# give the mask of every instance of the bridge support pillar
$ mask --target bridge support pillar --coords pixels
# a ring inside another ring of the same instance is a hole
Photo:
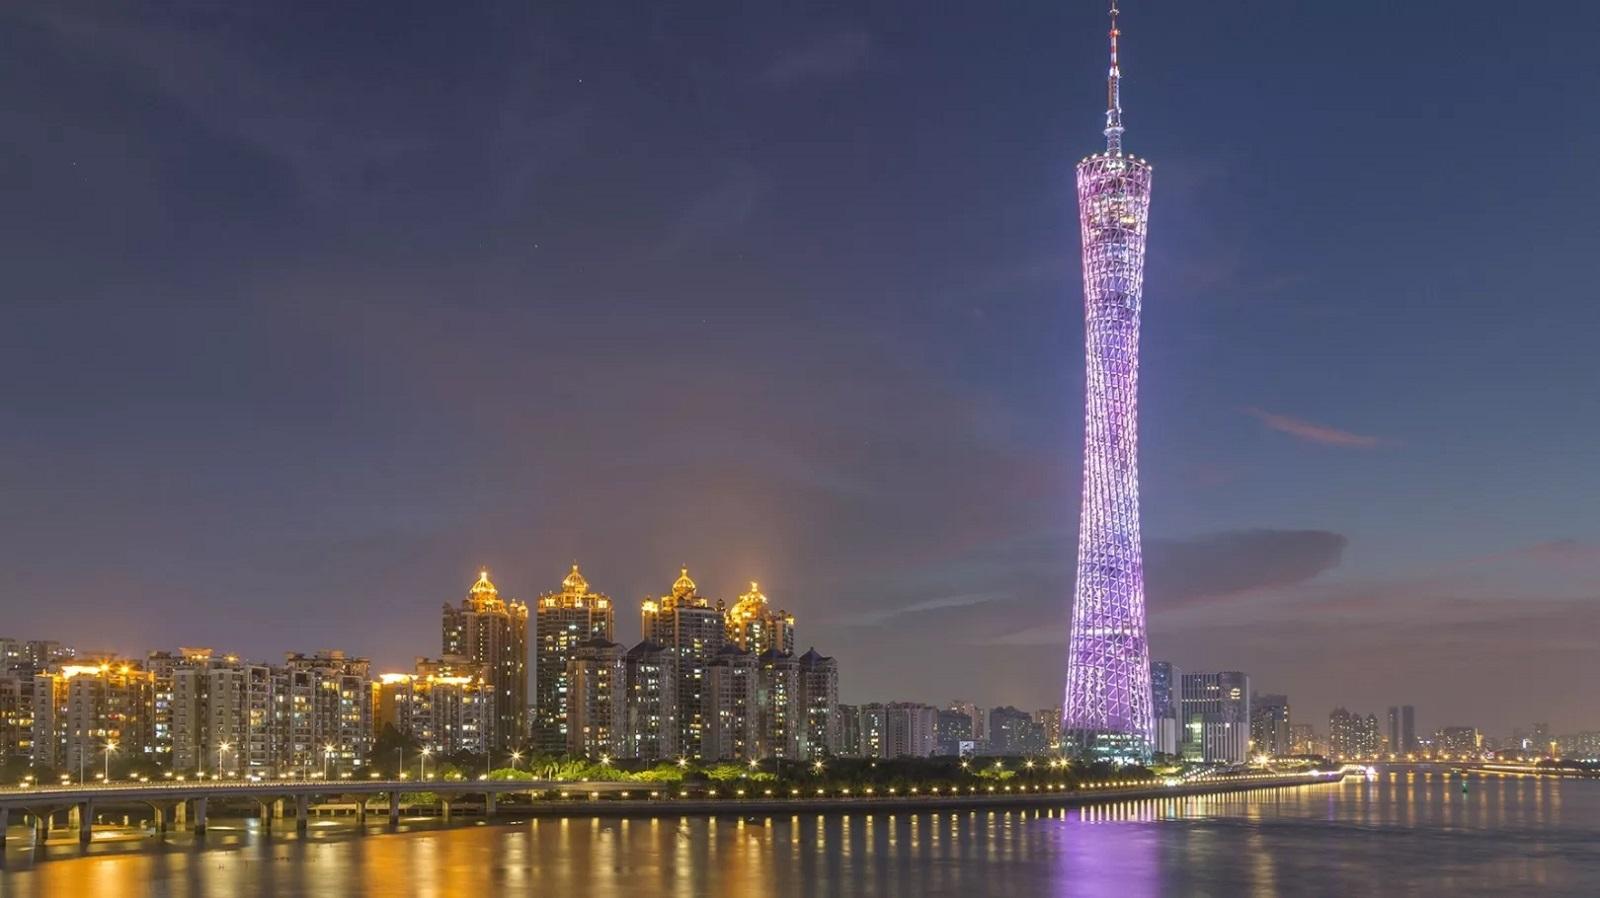
[[[175,827],[182,827],[186,825],[188,821],[187,808],[187,801],[178,801],[173,807],[173,818],[172,822]]]
[[[389,808],[388,812],[389,824],[392,828],[399,824],[400,803],[400,792],[396,791],[391,791],[388,796],[389,800]]]
[[[359,794],[356,798],[357,804],[356,803],[355,819],[359,830],[364,830],[367,820],[368,800],[369,796]]]
[[[53,812],[46,812],[32,811],[33,841],[35,845],[42,845],[48,840],[51,829]]]
[[[92,801],[84,801],[74,807],[78,818],[79,830],[78,836],[80,845],[87,845],[92,839],[92,832],[94,817],[94,805]]]
[[[80,824],[79,805],[75,804],[68,808],[67,815],[67,828],[77,828]]]
[[[193,800],[194,812],[193,832],[197,835],[204,835],[207,827],[207,798],[201,797]]]
[[[6,842],[7,832],[10,822],[10,811],[9,807],[0,807],[0,852],[3,852]]]
[[[307,832],[308,828],[308,815],[310,800],[310,796],[304,795],[300,795],[295,797],[296,807],[296,828],[298,833],[303,834]]]
[[[444,822],[449,822],[451,818],[451,802],[449,799],[441,798],[440,801],[442,818]]]
[[[169,825],[170,813],[167,807],[159,804],[151,805],[154,826],[158,834],[165,834],[168,830]]]
[[[485,798],[484,811],[485,819],[492,818],[496,812],[496,802],[497,796],[493,793],[486,793]]]

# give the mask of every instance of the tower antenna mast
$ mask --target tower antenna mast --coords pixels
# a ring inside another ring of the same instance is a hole
[[[1118,57],[1118,39],[1120,35],[1118,24],[1119,9],[1116,0],[1111,0],[1110,11],[1110,65],[1108,75],[1106,125],[1105,132],[1107,142],[1107,152],[1113,154],[1120,153],[1123,129],[1120,99],[1120,71]]]

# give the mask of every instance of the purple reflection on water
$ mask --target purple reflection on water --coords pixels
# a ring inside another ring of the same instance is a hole
[[[1056,824],[1053,839],[1054,872],[1051,894],[1060,898],[1112,896],[1119,898],[1157,898],[1161,893],[1161,845],[1153,823],[1118,806],[1069,810]]]

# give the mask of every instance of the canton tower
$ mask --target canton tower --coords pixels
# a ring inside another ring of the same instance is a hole
[[[1140,309],[1151,178],[1149,163],[1123,152],[1118,54],[1118,8],[1112,0],[1105,151],[1082,159],[1076,170],[1082,245],[1086,343],[1086,413],[1084,479],[1076,579],[1063,716],[1063,735],[1090,756],[1131,760],[1148,758],[1153,744],[1152,698],[1146,626],[1139,516],[1137,449],[1137,394]]]

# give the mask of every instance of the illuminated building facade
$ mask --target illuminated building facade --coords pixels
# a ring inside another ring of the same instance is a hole
[[[608,596],[590,591],[588,583],[575,562],[563,581],[559,591],[541,595],[535,603],[535,676],[534,745],[540,752],[555,753],[568,751],[585,740],[575,740],[570,730],[572,691],[569,675],[569,664],[579,646],[597,638],[608,642],[614,637],[614,605]]]
[[[1251,755],[1265,755],[1272,758],[1285,757],[1292,753],[1290,705],[1287,696],[1279,694],[1261,694],[1252,696],[1250,709]]]
[[[836,659],[819,654],[813,647],[799,658],[799,701],[803,727],[801,755],[808,759],[816,759],[839,754],[842,738],[838,699],[839,673]]]
[[[744,760],[758,757],[759,721],[757,698],[758,665],[756,657],[732,645],[725,645],[705,667],[703,712],[705,723],[702,757],[708,761],[725,760]]]
[[[1456,758],[1477,757],[1483,753],[1483,738],[1481,733],[1476,727],[1444,727],[1436,734],[1435,745],[1437,751]]]
[[[33,720],[33,682],[14,675],[0,675],[0,765],[16,761],[26,762],[32,758]]]
[[[627,695],[624,647],[603,637],[592,637],[574,646],[566,670],[566,683],[569,690],[565,750],[570,755],[595,759],[618,757],[626,751]]]
[[[989,751],[998,755],[1020,756],[1041,753],[1047,749],[1043,731],[1033,716],[1015,707],[1004,706],[992,709],[989,713]]]
[[[80,659],[35,676],[32,744],[34,763],[59,768],[88,780],[98,771],[103,771],[106,754],[111,753],[113,766],[122,761],[154,759],[154,677],[134,662],[107,657]]]
[[[936,744],[938,709],[930,705],[913,702],[893,702],[884,706],[884,737],[881,757],[893,758],[908,757],[928,757],[934,754]]]
[[[675,657],[671,650],[647,639],[634,646],[623,656],[627,688],[627,746],[623,756],[652,760],[671,759],[678,757],[678,716],[679,708]]]
[[[795,632],[795,618],[783,609],[773,610],[766,595],[761,592],[756,582],[750,582],[750,591],[740,596],[738,601],[728,610],[725,617],[726,637],[727,641],[758,657],[771,650],[788,655],[794,654]]]
[[[1097,757],[1148,758],[1154,741],[1139,515],[1137,412],[1138,355],[1143,271],[1151,181],[1150,165],[1122,151],[1117,9],[1113,2],[1105,151],[1086,158],[1076,167],[1085,294],[1086,422],[1084,477],[1076,578],[1065,691],[1063,731],[1079,750]]]
[[[444,605],[442,612],[442,653],[447,656],[462,656],[483,667],[494,692],[494,710],[490,740],[495,752],[508,752],[519,744],[528,734],[527,676],[529,611],[526,605],[513,599],[503,599],[484,570],[459,606]]]
[[[287,653],[284,665],[276,677],[280,699],[281,769],[332,778],[355,775],[368,761],[373,736],[369,660],[345,655],[342,651],[332,650],[313,654]]]
[[[802,757],[802,746],[805,729],[802,714],[799,660],[791,654],[769,649],[757,657],[756,697],[757,717],[757,743],[754,756],[760,758],[796,759]]]
[[[484,676],[482,669],[465,658],[448,657],[439,659],[417,658],[414,673],[383,673],[374,684],[372,701],[374,732],[381,733],[388,727],[415,740],[418,744],[446,755],[461,752],[480,754],[486,750],[493,709],[493,688]]]
[[[1183,724],[1182,756],[1185,760],[1200,763],[1237,765],[1247,763],[1249,755],[1251,711],[1249,677],[1237,670],[1213,673],[1184,673],[1180,679],[1180,713]]]
[[[668,594],[656,599],[646,599],[641,606],[641,629],[645,639],[665,647],[672,653],[677,674],[678,720],[678,749],[683,755],[713,757],[704,744],[707,726],[706,695],[707,667],[722,649],[726,638],[724,610],[720,602],[714,605],[700,593],[684,567]]]
[[[973,722],[970,716],[962,711],[953,709],[939,710],[936,725],[936,739],[935,754],[942,756],[962,756],[965,747],[971,747],[973,743]]]

